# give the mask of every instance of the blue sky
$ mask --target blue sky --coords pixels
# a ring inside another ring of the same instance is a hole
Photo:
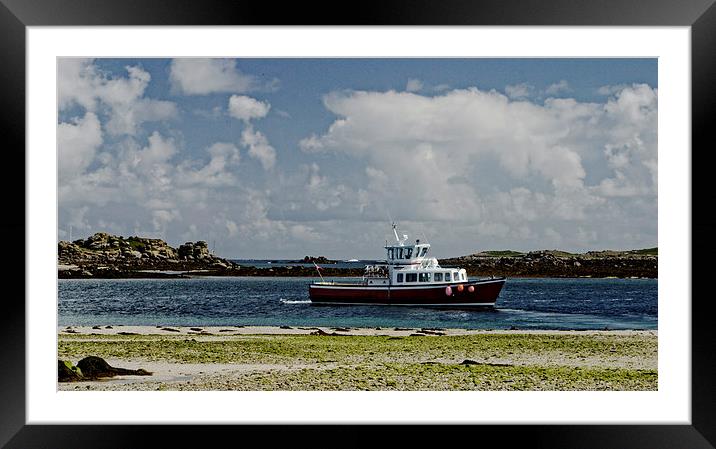
[[[162,238],[175,245],[188,240],[210,240],[219,255],[234,258],[296,258],[310,253],[339,258],[381,257],[391,217],[411,236],[428,238],[439,258],[489,249],[625,249],[656,246],[657,114],[657,59],[441,59],[63,59],[58,62],[59,237],[76,239],[100,231]]]

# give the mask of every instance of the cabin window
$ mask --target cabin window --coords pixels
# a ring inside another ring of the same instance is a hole
[[[405,253],[405,259],[411,259],[413,250],[412,248],[406,248]]]
[[[451,280],[451,273],[447,272],[449,273],[445,273],[445,280],[446,282],[450,282]]]
[[[398,273],[397,276],[397,282],[402,283],[403,281],[403,275],[404,277],[403,273]]]
[[[432,273],[419,273],[419,282],[430,282],[431,274]]]
[[[428,248],[423,246],[422,251],[420,255],[421,257],[425,256],[428,250]]]
[[[459,281],[460,279],[459,274],[457,272],[453,272],[453,278],[455,281]]]
[[[435,282],[442,282],[443,273],[435,273],[435,274],[434,278]]]
[[[399,248],[398,250],[398,254],[397,258],[400,259],[404,258],[403,257],[403,248]]]
[[[407,282],[416,282],[417,280],[417,273],[407,273],[405,276],[406,283]]]

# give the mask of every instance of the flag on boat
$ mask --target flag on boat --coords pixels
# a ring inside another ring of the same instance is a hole
[[[321,267],[318,266],[314,261],[313,263],[317,270],[317,272],[321,278],[322,281],[324,281],[324,280],[321,273]]]

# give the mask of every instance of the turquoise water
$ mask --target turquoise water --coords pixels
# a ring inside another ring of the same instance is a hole
[[[444,309],[390,306],[314,306],[308,299],[308,286],[316,278],[274,278],[223,277],[183,279],[60,280],[58,288],[58,313],[60,326],[111,324],[138,325],[283,325],[306,326],[395,327],[429,327],[485,329],[657,329],[657,279],[508,279],[493,310]]]

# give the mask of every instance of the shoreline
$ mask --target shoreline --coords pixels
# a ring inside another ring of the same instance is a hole
[[[653,391],[658,389],[658,332],[635,330],[554,331],[550,330],[480,330],[474,329],[263,326],[140,326],[95,325],[58,327],[58,359],[75,363],[88,356],[102,357],[113,367],[150,370],[151,376],[119,376],[107,379],[58,383],[58,390],[69,391],[103,390],[242,391],[456,391],[475,390],[498,391],[592,391]]]
[[[429,331],[425,335],[434,335],[429,332],[438,332],[446,336],[493,335],[578,335],[587,336],[610,335],[624,336],[641,335],[658,336],[658,330],[613,329],[609,330],[561,330],[539,329],[483,329],[411,327],[407,328],[385,327],[359,327],[313,326],[274,326],[270,325],[262,326],[215,326],[131,325],[103,324],[105,325],[86,326],[74,325],[58,326],[58,335],[147,335],[182,336],[197,335],[227,336],[234,335],[308,335],[319,330],[328,333],[335,333],[346,336],[405,336],[422,331]]]

